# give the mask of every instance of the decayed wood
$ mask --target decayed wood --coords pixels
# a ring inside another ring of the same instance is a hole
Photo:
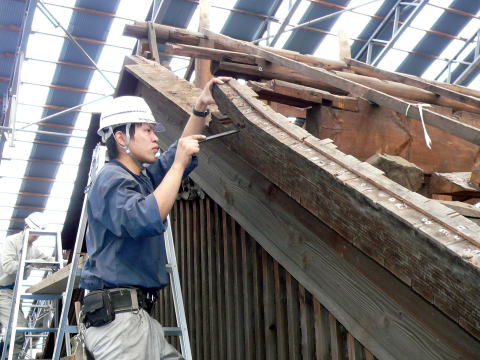
[[[365,161],[383,171],[388,178],[412,191],[418,191],[424,183],[424,174],[423,170],[414,164],[398,156],[394,156],[386,154],[376,154]]]
[[[58,294],[63,292],[66,288],[71,264],[69,264],[56,272],[52,274],[38,283],[30,287],[26,291],[27,293],[38,294]],[[86,259],[84,256],[81,256],[79,260],[78,267],[80,269],[82,269]],[[74,288],[77,288],[81,276],[76,276],[74,284]]]
[[[305,107],[314,104],[322,104],[336,108],[352,111],[358,111],[358,99],[354,98],[354,97],[335,95],[325,91],[280,80],[272,80],[268,82],[263,82],[249,81],[248,84],[255,92],[259,93],[260,98],[285,103],[294,106],[301,106]]]
[[[436,194],[450,194],[466,192],[471,193],[478,193],[480,189],[479,187],[471,184],[470,182],[471,172],[456,172],[454,173],[433,173],[430,182],[430,192]]]
[[[480,129],[475,128],[434,112],[425,108],[421,109],[417,106],[406,101],[392,96],[357,83],[351,80],[346,79],[320,68],[315,68],[307,65],[259,48],[249,43],[233,39],[204,29],[203,32],[212,40],[222,45],[229,50],[246,52],[263,57],[274,64],[287,67],[315,81],[327,83],[355,96],[362,97],[377,104],[422,121],[422,117],[426,123],[445,130],[459,137],[475,144],[480,145]]]
[[[400,73],[390,72],[380,69],[354,59],[346,59],[346,63],[355,71],[368,76],[381,77],[382,79],[394,81],[408,85],[411,85],[434,93],[442,97],[448,98],[465,104],[470,106],[477,110],[477,114],[480,107],[480,99],[476,97],[463,94],[458,91],[455,91],[436,84],[432,83],[420,78]],[[439,100],[447,106],[451,106],[445,100]]]
[[[361,343],[366,345],[378,358],[387,359],[420,356],[425,359],[434,359],[463,353],[466,358],[475,356],[479,351],[478,344],[438,311],[422,300],[407,287],[321,222],[243,161],[237,154],[245,155],[237,143],[231,151],[220,141],[202,148],[200,155],[201,166],[191,175],[197,183],[243,225],[284,267],[313,293]],[[159,119],[165,122],[167,131],[159,135],[162,148],[172,142],[180,133],[198,93],[186,82],[176,80],[174,75],[154,65],[148,67],[129,65],[129,69],[140,81],[136,91],[146,99]],[[442,263],[441,259],[451,256],[450,252],[438,254],[434,245],[427,258],[422,257],[415,247],[411,248],[423,264],[417,268],[429,280],[430,267],[428,259],[433,258]],[[468,278],[474,273],[461,271],[463,279],[462,290],[469,299]],[[378,323],[378,309],[394,321]],[[405,228],[393,218],[393,223],[388,225],[402,234]],[[332,204],[328,192],[322,201],[329,212]],[[394,251],[402,255],[406,249],[402,246],[396,246]],[[257,152],[262,157],[264,151],[256,146],[248,152]],[[464,265],[456,261],[450,261],[456,267]],[[454,288],[458,281],[447,281]],[[336,191],[330,184],[327,192]],[[273,157],[273,167],[279,163]],[[299,181],[301,177],[295,176],[294,181]],[[363,227],[354,230],[364,232]],[[401,241],[408,242],[408,236]],[[401,344],[394,339],[402,339]],[[438,269],[434,273],[438,277]]]

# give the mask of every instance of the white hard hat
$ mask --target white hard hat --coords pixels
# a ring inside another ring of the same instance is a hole
[[[33,230],[45,230],[48,225],[48,223],[44,214],[40,212],[32,212],[26,219],[25,217],[25,222],[28,227]]]
[[[150,108],[143,98],[135,96],[121,96],[111,100],[101,115],[98,133],[105,142],[112,133],[115,127],[131,123],[149,123],[157,125],[155,131],[160,132],[165,130],[164,127],[156,122]]]

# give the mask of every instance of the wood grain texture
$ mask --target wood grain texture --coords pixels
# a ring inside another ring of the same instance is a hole
[[[325,225],[253,168],[227,147],[222,140],[202,148],[200,159],[202,165],[191,175],[212,198],[229,212],[255,239],[297,279],[363,344],[379,358],[386,359],[407,357],[428,359],[447,358],[470,357],[479,352],[478,343],[440,312],[359,250]],[[136,91],[144,97],[151,106],[159,120],[163,121],[168,130],[159,137],[164,147],[176,138],[186,120],[196,93],[186,82],[177,82],[173,76],[156,68],[148,67],[144,69],[132,69],[140,81]],[[332,198],[327,194],[324,199]]]

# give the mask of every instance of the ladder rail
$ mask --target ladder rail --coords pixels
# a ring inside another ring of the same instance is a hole
[[[190,343],[183,299],[180,283],[180,281],[174,246],[172,229],[171,228],[170,216],[167,216],[167,229],[164,235],[166,251],[167,253],[167,261],[171,268],[170,276],[172,280],[171,283],[171,288],[174,305],[177,324],[181,331],[180,342],[183,357],[187,360],[191,360],[192,358]]]
[[[24,232],[22,244],[14,288],[12,294],[12,301],[9,320],[5,337],[5,344],[1,356],[1,360],[9,359],[9,360],[13,359],[13,354],[15,346],[15,340],[17,333],[25,331],[19,331],[20,328],[17,323],[21,312],[22,314],[21,303],[22,299],[42,299],[45,297],[41,296],[26,294],[23,289],[26,285],[24,284],[26,271],[26,265],[32,263],[37,263],[32,261],[27,261],[28,244],[28,240],[31,234],[40,235],[54,235],[55,237],[56,257],[57,261],[53,261],[45,262],[49,265],[57,265],[61,267],[63,263],[61,247],[60,232],[56,231],[40,230],[34,230],[26,228]]]

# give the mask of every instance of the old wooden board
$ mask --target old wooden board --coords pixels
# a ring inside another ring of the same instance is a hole
[[[480,311],[476,308],[477,284],[480,270],[471,263],[463,262],[462,276],[454,281],[458,286],[445,284],[451,281],[451,264],[458,262],[463,254],[449,252],[449,246],[467,239],[477,245],[480,243],[478,226],[465,218],[452,217],[453,213],[445,208],[435,207],[425,198],[409,191],[381,175],[371,176],[375,172],[370,169],[361,170],[363,165],[357,160],[349,157],[328,145],[318,144],[305,132],[270,112],[262,103],[245,93],[239,94],[239,88],[233,80],[230,84],[217,87],[214,92],[221,111],[245,126],[233,147],[253,166],[303,206],[409,285],[420,283],[432,287],[433,291],[429,300],[442,307],[437,297],[453,306],[469,297],[470,306],[449,313],[456,322],[461,318],[468,319],[480,327]],[[440,273],[433,277],[431,271],[440,268]],[[429,219],[426,225],[424,219]]]
[[[456,172],[452,173],[433,173],[430,182],[430,189],[432,193],[439,194],[449,194],[467,192],[472,193],[472,197],[479,196],[480,187],[470,184],[471,172]]]
[[[422,89],[430,91],[434,93],[475,107],[480,108],[480,99],[472,96],[466,95],[456,91],[441,86],[433,83],[430,83],[423,79],[400,73],[395,73],[383,70],[362,62],[349,58],[351,59],[345,59],[346,63],[355,70],[364,70],[366,75],[374,75],[383,79],[394,81],[421,88]]]
[[[201,148],[199,168],[192,174],[192,178],[219,204],[231,214],[261,245],[326,306],[329,311],[347,328],[349,332],[379,358],[392,359],[409,357],[427,359],[473,357],[480,351],[478,342],[434,307],[417,295],[406,285],[328,227],[243,160],[235,150],[230,150],[221,139]],[[142,95],[152,107],[158,120],[163,122],[168,130],[159,136],[162,147],[167,146],[178,137],[199,91],[186,82],[176,79],[174,75],[159,66],[140,66],[129,66],[129,71],[139,79],[139,85],[129,91]]]
[[[27,293],[38,294],[61,294],[66,288],[70,269],[72,264],[68,264],[68,265],[47,277],[37,284],[32,286],[26,290]],[[81,256],[79,260],[78,268],[82,269],[85,262],[85,257]],[[74,284],[74,288],[78,287],[80,276],[76,276]]]
[[[434,112],[425,108],[421,108],[404,100],[389,95],[353,81],[341,77],[321,68],[315,68],[299,62],[260,48],[246,42],[238,40],[203,29],[203,33],[207,35],[210,39],[222,45],[229,50],[250,53],[264,58],[274,64],[287,67],[313,80],[329,84],[355,96],[362,97],[379,105],[420,120],[424,119],[426,123],[447,131],[456,136],[478,145],[480,145],[480,129],[475,128]]]
[[[359,112],[352,112],[325,106],[312,108],[307,116],[306,126],[308,131],[319,138],[331,138],[342,152],[352,155],[363,161],[378,153],[400,156],[423,169],[426,173],[439,172],[470,171],[479,148],[478,146],[455,136],[448,132],[427,124],[426,128],[432,140],[431,149],[426,146],[422,123],[404,115],[382,107],[375,106],[364,100],[358,100]]]

